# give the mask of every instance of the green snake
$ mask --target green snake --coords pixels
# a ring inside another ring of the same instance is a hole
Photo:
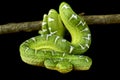
[[[65,2],[62,2],[59,7],[59,14],[56,10],[52,9],[47,13],[49,14],[44,14],[43,19],[42,25],[42,29],[40,30],[39,31],[39,35],[31,38],[23,42],[20,46],[20,54],[21,58],[25,63],[36,66],[46,67],[46,68],[51,70],[55,70],[61,73],[67,73],[73,70],[89,70],[92,64],[92,60],[90,57],[83,55],[89,48],[91,43],[91,35],[90,30],[88,26],[82,17],[78,15],[74,12],[69,4]],[[68,33],[68,31],[71,36],[71,40],[69,40],[65,37],[67,36],[68,37],[68,35],[65,35]]]

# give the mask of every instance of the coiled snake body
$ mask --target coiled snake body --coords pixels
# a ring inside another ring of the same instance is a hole
[[[59,7],[59,13],[57,13],[57,11],[53,9],[50,10],[48,14],[44,14],[42,25],[42,30],[38,31],[40,35],[33,37],[23,42],[20,46],[20,55],[22,60],[26,63],[32,65],[39,66],[43,66],[47,68],[52,70],[56,70],[62,73],[67,73],[74,69],[75,70],[88,70],[90,67],[92,63],[92,61],[90,57],[82,55],[84,53],[89,49],[91,42],[91,34],[89,28],[83,18],[77,15],[72,9],[68,3],[64,2],[62,2]],[[71,41],[68,41],[66,38],[65,40],[65,35],[67,31],[70,33],[71,37]]]

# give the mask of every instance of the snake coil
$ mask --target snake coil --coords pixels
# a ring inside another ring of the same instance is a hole
[[[20,46],[20,55],[22,60],[26,63],[32,65],[38,66],[42,66],[52,70],[56,70],[62,73],[67,73],[73,70],[87,70],[91,67],[92,61],[90,57],[82,55],[84,53],[89,49],[91,42],[91,35],[90,30],[83,18],[75,13],[67,2],[62,2],[59,7],[59,14],[56,10],[52,9],[51,8],[48,14],[44,14],[43,19],[42,26],[42,30],[38,30],[40,35],[33,37],[23,42]],[[68,41],[65,37],[66,32],[69,32],[71,36],[71,41]]]

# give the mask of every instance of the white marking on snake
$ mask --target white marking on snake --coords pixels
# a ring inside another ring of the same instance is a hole
[[[28,46],[25,50],[25,54],[29,49],[29,47]]]
[[[81,32],[90,30],[86,27],[86,28],[81,31]]]
[[[63,58],[65,55],[65,51],[63,54]]]
[[[50,34],[47,34],[46,39],[47,41],[49,37],[53,35]]]
[[[35,38],[33,38],[35,37],[31,38],[34,42],[36,42]]]
[[[88,40],[90,40],[90,38],[91,34],[88,34],[87,37],[81,37]]]
[[[46,25],[47,23],[46,22],[42,22],[42,26]]]
[[[56,44],[57,40],[61,37],[57,36],[56,35],[55,42]]]
[[[80,49],[84,49],[86,48],[82,45],[80,44],[78,45],[82,48]]]
[[[45,32],[48,30],[46,29],[41,30],[44,32]]]
[[[85,58],[86,62],[90,62],[89,61],[87,57]]]
[[[71,14],[73,15],[69,18],[68,22],[69,21],[74,18],[75,19],[77,19],[78,18],[76,14]]]
[[[42,37],[45,35],[41,34],[41,38]]]
[[[64,39],[62,39],[62,42],[66,42],[66,40]]]
[[[51,27],[48,28],[51,33]]]
[[[48,20],[50,22],[54,21],[54,19],[49,17]]]
[[[71,8],[69,6],[65,5],[63,5],[62,8],[63,10],[63,8],[66,9]]]
[[[73,46],[70,46],[70,50],[69,53],[73,53],[72,52],[74,48]]]
[[[89,45],[87,44],[84,45],[88,48],[89,48]]]
[[[76,26],[82,25],[83,26],[87,23],[85,22],[84,22],[81,20]]]
[[[56,31],[52,32],[49,33],[52,35],[56,33],[58,32]]]
[[[80,60],[81,59],[85,58],[83,56],[79,56]]]

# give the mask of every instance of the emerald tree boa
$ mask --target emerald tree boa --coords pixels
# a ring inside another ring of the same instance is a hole
[[[82,17],[78,15],[74,12],[69,4],[65,2],[62,2],[59,7],[59,13],[54,9],[49,9],[51,10],[47,13],[49,14],[44,14],[43,19],[42,25],[42,29],[40,30],[39,31],[39,35],[38,35],[27,40],[23,42],[20,46],[20,55],[22,60],[26,63],[32,65],[45,67],[48,69],[52,70],[56,70],[61,73],[67,73],[73,70],[89,70],[92,64],[92,60],[90,57],[83,55],[89,48],[91,44],[91,34],[90,30],[88,26]],[[71,36],[71,40],[68,40],[66,37],[67,31]]]

